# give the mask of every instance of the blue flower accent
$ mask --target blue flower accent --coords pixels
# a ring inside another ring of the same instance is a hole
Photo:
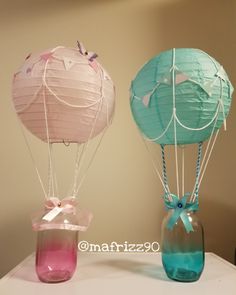
[[[173,212],[168,221],[167,226],[168,229],[172,230],[175,224],[178,220],[180,217],[188,233],[194,230],[190,221],[187,215],[188,210],[189,211],[197,211],[198,209],[198,201],[196,200],[193,202],[187,202],[187,200],[190,194],[186,193],[180,200],[176,195],[172,194],[165,194],[164,197],[165,205],[168,210],[172,209],[174,211]],[[169,197],[171,197],[173,201],[170,201]]]

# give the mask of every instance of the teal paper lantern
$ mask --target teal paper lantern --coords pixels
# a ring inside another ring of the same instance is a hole
[[[223,67],[213,58],[206,53],[198,49],[190,49],[180,48],[166,51],[153,58],[143,66],[136,76],[131,85],[131,108],[134,119],[140,130],[147,139],[163,145],[172,144],[176,144],[181,145],[202,142],[209,138],[212,132],[220,128],[228,115],[231,103],[233,88]]]

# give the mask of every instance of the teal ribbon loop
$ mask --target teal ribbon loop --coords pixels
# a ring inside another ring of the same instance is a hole
[[[192,231],[193,232],[194,230],[187,214],[188,211],[197,211],[198,209],[198,203],[197,199],[193,202],[187,202],[188,196],[189,198],[190,193],[186,193],[180,200],[176,195],[172,194],[167,194],[167,193],[164,195],[164,199],[165,205],[168,210],[173,209],[173,212],[168,221],[167,226],[168,229],[172,230],[175,224],[178,220],[180,217],[182,221],[187,232],[188,233]],[[172,200],[170,202],[170,196]]]

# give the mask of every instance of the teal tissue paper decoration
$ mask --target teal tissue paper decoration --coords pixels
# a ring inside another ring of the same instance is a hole
[[[146,63],[137,74],[131,84],[131,94],[130,101],[132,113],[135,121],[145,138],[163,145],[175,144],[175,124],[176,126],[176,144],[181,145],[202,142],[208,139],[212,133],[212,129],[216,130],[220,128],[225,121],[230,109],[233,87],[223,67],[213,58],[206,53],[198,49],[179,48],[166,51],[156,56]]]

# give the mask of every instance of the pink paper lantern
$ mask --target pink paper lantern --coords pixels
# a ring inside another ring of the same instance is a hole
[[[37,54],[33,54],[27,57],[21,68],[15,73],[13,81],[13,102],[17,113],[20,119],[27,129],[40,139],[44,141],[52,143],[67,142],[74,142],[83,143],[99,134],[104,128],[110,124],[114,110],[114,98],[115,94],[113,82],[110,77],[101,65],[96,60],[97,55],[86,51],[80,43],[78,48],[68,48],[60,46],[53,49],[49,49]]]

